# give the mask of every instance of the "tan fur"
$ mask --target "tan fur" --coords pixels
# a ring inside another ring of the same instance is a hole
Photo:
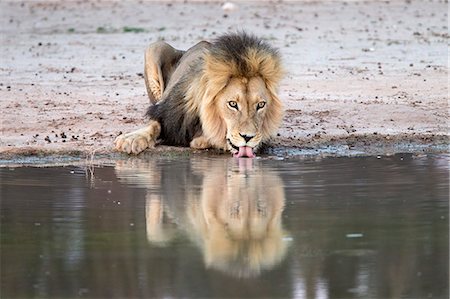
[[[177,93],[185,95],[183,104],[184,120],[193,120],[196,116],[200,117],[202,140],[189,140],[192,148],[202,148],[211,147],[235,151],[237,147],[246,146],[257,149],[262,142],[267,142],[276,132],[281,122],[283,106],[277,95],[277,89],[283,74],[281,63],[279,56],[263,47],[247,47],[241,58],[245,61],[245,69],[233,59],[228,59],[225,54],[215,51],[211,51],[211,44],[202,42],[193,47],[186,52],[180,51],[163,42],[158,42],[148,48],[145,55],[145,80],[150,99],[154,103],[161,101],[168,92],[178,88]],[[134,144],[133,139],[140,136],[130,133],[116,141],[116,148],[120,151],[136,154],[145,149],[142,141],[140,146],[131,147],[131,152],[127,144]],[[192,65],[199,62],[198,58],[202,58],[202,68],[194,72],[188,73]],[[226,105],[230,101],[236,101],[239,105],[239,111],[233,111]],[[259,110],[255,109],[260,101],[265,101],[266,106]],[[252,136],[251,141],[247,141],[241,135]],[[152,140],[156,142],[156,134]],[[132,139],[124,143],[124,139]]]
[[[258,174],[258,169],[251,170],[251,165],[242,165],[230,167],[221,161],[216,161],[214,166],[208,166],[210,170],[204,180],[199,198],[193,198],[189,200],[186,213],[191,226],[188,232],[203,250],[205,263],[209,267],[218,269],[233,275],[245,277],[258,275],[263,270],[272,267],[281,261],[286,252],[286,243],[282,241],[285,234],[281,224],[281,217],[285,199],[282,181],[276,174],[266,171]],[[246,169],[251,175],[244,175],[242,169]],[[264,186],[272,186],[265,189]]]
[[[264,270],[270,269],[282,261],[286,253],[288,244],[284,239],[288,234],[282,227],[282,213],[284,208],[285,198],[283,183],[279,175],[251,159],[221,159],[193,157],[189,162],[190,166],[176,170],[168,164],[149,159],[131,159],[116,162],[115,172],[121,181],[147,189],[145,204],[145,223],[147,238],[152,245],[167,246],[182,231],[197,245],[203,254],[205,265],[233,276],[247,277],[256,276]],[[179,192],[169,194],[158,192],[170,186],[182,177],[186,178],[188,183],[184,185],[185,193]],[[194,182],[188,180],[195,177]],[[202,182],[196,181],[202,177]]]
[[[156,104],[162,97],[163,93],[167,86],[167,82],[165,82],[164,77],[165,76],[167,81],[170,79],[175,69],[176,64],[182,56],[184,52],[176,49],[164,42],[159,41],[154,43],[153,43],[146,49],[144,57],[144,77],[148,95],[151,103]]]
[[[193,139],[190,144],[190,147],[196,149],[206,149],[211,147],[211,145],[207,138],[206,137],[202,135]]]
[[[261,142],[265,142],[269,140],[277,130],[282,119],[282,106],[281,102],[274,91],[270,91],[260,75],[255,77],[245,78],[248,80],[229,79],[227,86],[213,96],[207,94],[201,104],[200,112],[203,128],[204,135],[209,138],[210,142],[218,147],[223,147],[227,137],[236,146],[248,145],[257,148]],[[232,111],[227,106],[227,102],[231,99],[235,101],[239,104],[239,111]],[[266,101],[266,107],[260,111],[256,111],[256,105],[261,100]],[[250,134],[255,136],[247,144],[239,134]]]
[[[249,98],[248,94],[260,95],[267,94],[267,105],[265,113],[259,121],[259,125],[256,133],[260,134],[260,142],[268,141],[276,132],[281,122],[283,114],[283,106],[277,95],[277,87],[283,75],[283,70],[280,61],[267,54],[256,49],[250,49],[244,56],[251,68],[249,72],[245,74],[241,73],[238,66],[233,62],[216,57],[207,52],[205,56],[205,69],[201,77],[195,78],[190,86],[187,99],[191,101],[192,111],[199,111],[204,134],[213,146],[220,148],[227,148],[226,140],[227,131],[237,144],[242,139],[238,132],[244,128],[236,122],[244,123],[254,121],[254,115],[248,113],[244,115],[244,119],[236,114],[226,120],[224,115],[227,108],[224,103],[229,99],[223,95],[239,94],[239,88],[247,90],[247,94],[241,94],[241,101],[247,104],[255,104],[255,98]],[[256,78],[260,78],[264,84],[249,84]],[[241,83],[229,84],[233,78],[241,78]]]
[[[161,129],[160,124],[152,119],[146,127],[142,128],[127,134],[123,134],[117,137],[115,141],[115,145],[117,150],[131,154],[131,153],[135,154],[139,153],[148,148],[151,148],[155,146],[157,137],[159,136]]]

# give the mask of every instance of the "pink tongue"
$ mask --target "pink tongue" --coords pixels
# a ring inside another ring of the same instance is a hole
[[[253,149],[250,147],[243,146],[239,147],[239,152],[235,154],[234,153],[234,157],[238,158],[248,156],[246,157],[252,158],[256,157],[255,156],[254,152],[253,154]]]

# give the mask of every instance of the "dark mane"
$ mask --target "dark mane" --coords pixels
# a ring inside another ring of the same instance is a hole
[[[281,76],[281,59],[276,49],[257,37],[243,32],[223,35],[211,43],[199,43],[197,50],[202,50],[201,54],[189,65],[186,72],[173,87],[164,92],[160,101],[155,105],[149,107],[146,115],[151,119],[157,120],[161,126],[161,132],[160,137],[165,144],[184,146],[189,146],[192,139],[202,134],[202,124],[197,110],[188,110],[188,102],[194,99],[186,98],[186,94],[195,77],[204,76],[210,90],[220,91],[226,84],[230,77],[246,77],[261,76],[264,80],[269,89],[273,91]],[[213,133],[209,132],[209,136],[214,136],[220,139],[223,131]],[[208,115],[210,123],[217,119],[215,115]],[[188,50],[182,59],[186,58],[192,50]],[[203,133],[207,129],[203,128]]]
[[[238,77],[246,77],[254,70],[254,66],[251,65],[251,60],[245,55],[250,50],[254,50],[260,53],[263,53],[280,61],[278,50],[269,45],[268,43],[253,35],[242,32],[238,33],[231,33],[218,37],[212,44],[210,51],[211,56],[212,56],[218,60],[229,63],[234,63],[237,67],[238,74],[234,74]]]
[[[157,104],[150,106],[146,114],[150,119],[157,120],[161,126],[161,130],[160,137],[164,144],[183,146],[189,146],[190,141],[201,132],[201,127],[200,120],[198,115],[189,115],[186,111],[185,92],[187,87],[189,75],[194,71],[191,69],[186,76],[171,89],[168,93],[164,95],[163,99]]]

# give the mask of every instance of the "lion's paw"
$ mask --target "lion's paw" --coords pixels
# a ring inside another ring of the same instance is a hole
[[[118,151],[124,152],[130,154],[138,154],[148,148],[152,148],[156,145],[154,141],[148,139],[146,134],[143,134],[139,132],[132,132],[127,134],[123,134],[117,137],[115,141],[115,146]]]
[[[211,145],[209,141],[203,136],[201,136],[194,138],[190,143],[190,147],[194,149],[206,149],[211,147]]]

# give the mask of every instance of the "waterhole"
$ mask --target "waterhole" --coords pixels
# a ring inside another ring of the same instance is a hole
[[[449,206],[448,155],[397,155],[388,157],[360,157],[275,160],[208,157],[132,159],[90,169],[75,166],[45,167],[1,168],[1,298],[335,298],[448,298],[449,261]]]

